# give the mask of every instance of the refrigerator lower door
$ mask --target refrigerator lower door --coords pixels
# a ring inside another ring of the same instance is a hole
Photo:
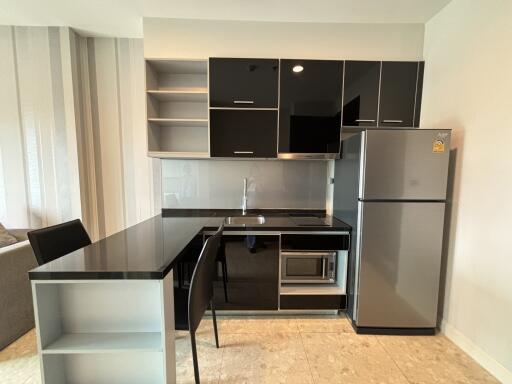
[[[358,273],[356,283],[357,296],[354,320],[359,327],[393,328],[430,328],[436,326],[437,314],[445,203],[415,202],[360,202],[360,227],[358,235],[357,264]]]

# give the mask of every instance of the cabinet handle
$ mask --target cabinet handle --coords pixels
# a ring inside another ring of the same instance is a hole
[[[386,123],[403,123],[403,120],[384,120],[381,122]]]
[[[356,119],[355,122],[367,123],[371,123],[377,121],[374,119]]]
[[[234,100],[233,103],[236,104],[254,104],[254,101],[250,100]]]
[[[237,154],[252,154],[255,152],[251,151],[235,151],[232,153]]]

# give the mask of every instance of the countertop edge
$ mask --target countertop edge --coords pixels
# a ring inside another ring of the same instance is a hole
[[[80,271],[38,271],[36,268],[28,272],[28,278],[32,281],[93,280],[163,280],[175,266],[194,238],[204,232],[216,231],[219,227],[207,224],[199,227],[195,235],[191,237],[189,241],[176,255],[167,265],[163,265],[159,270],[147,271],[104,271],[100,270]],[[307,232],[330,233],[350,234],[351,228],[348,224],[334,217],[333,218],[340,224],[335,226],[302,226],[298,227],[290,226],[266,226],[228,225],[224,227],[224,232],[263,232],[294,233]],[[186,215],[168,216],[164,214],[164,209],[162,213],[151,218],[154,219],[161,215],[162,218],[211,217],[221,218],[226,213],[236,213],[240,210],[195,210],[199,215]],[[277,212],[272,214],[285,214],[292,212],[304,213],[306,211],[313,214],[325,215],[325,211],[317,210],[285,210],[287,211]],[[261,213],[262,210],[252,210],[249,214]],[[134,226],[121,230],[124,231],[134,227]],[[210,212],[210,215],[205,215],[204,212]],[[270,212],[263,210],[265,213],[270,214]],[[211,216],[212,211],[216,214]]]

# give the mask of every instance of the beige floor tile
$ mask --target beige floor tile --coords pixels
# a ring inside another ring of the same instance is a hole
[[[315,383],[340,383],[349,384],[353,383],[408,384],[407,380],[374,336],[357,335],[348,333],[323,333],[328,336],[323,342],[321,338],[322,334],[318,333],[314,335],[302,333],[304,345]]]
[[[260,334],[228,334],[222,348],[224,349],[220,380],[221,383],[228,382],[245,382],[249,383],[256,382],[269,383],[273,382],[282,383],[310,383],[312,380],[307,359],[299,333],[293,331],[292,333]]]
[[[31,331],[24,335],[15,342],[4,349],[0,353],[0,382],[3,384],[41,384],[39,364],[39,358],[37,352],[35,329]]]
[[[214,335],[213,330],[213,321],[211,317],[206,317],[202,319],[196,332],[199,334],[209,334]],[[230,318],[217,316],[217,325],[219,334],[222,332],[227,332],[228,330]]]
[[[295,320],[287,317],[277,317],[255,316],[246,318],[241,316],[239,317],[234,317],[227,320],[227,324],[223,331],[229,333],[272,333],[270,334],[281,332],[298,332],[297,324]]]
[[[304,346],[311,345],[318,345],[331,346],[331,345],[336,347],[340,346],[341,341],[343,338],[344,333],[324,332],[300,332],[301,336]]]
[[[300,332],[306,332],[349,333],[355,333],[348,319],[345,316],[341,315],[339,316],[320,316],[300,317],[294,320]]]
[[[393,359],[412,384],[442,383],[458,383],[462,384],[471,383],[500,383],[466,354],[445,337],[440,334],[434,337],[430,336],[378,336],[378,340]]]
[[[467,384],[471,383],[484,384],[499,383],[467,355],[443,336],[429,337],[372,336],[356,335],[347,320],[341,316],[310,316],[262,317],[218,316],[220,350],[215,345],[212,320],[208,317],[203,320],[197,332],[197,338],[200,374],[203,383],[240,383],[343,384],[359,383],[370,384]],[[40,384],[39,361],[36,350],[35,331],[30,332],[0,352],[0,383],[5,384]],[[178,332],[176,340],[177,364],[177,383],[194,383],[194,377],[189,332]]]
[[[283,375],[284,374],[271,375],[273,374],[253,376],[242,373],[236,373],[229,377],[223,377],[219,380],[219,384],[288,384],[313,384],[314,382],[312,376],[308,373],[289,374]]]
[[[217,383],[219,378],[223,352],[222,348],[216,349],[213,331],[208,333],[206,328],[203,332],[196,333],[196,344],[197,348],[200,377],[202,383]],[[182,331],[178,331],[175,343],[176,353],[176,375],[178,384],[194,383],[194,372],[190,337],[188,332]]]

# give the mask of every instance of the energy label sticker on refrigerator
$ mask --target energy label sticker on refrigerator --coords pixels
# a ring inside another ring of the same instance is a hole
[[[433,153],[443,153],[445,150],[445,146],[444,141],[438,139],[433,141],[433,145],[432,149]]]

